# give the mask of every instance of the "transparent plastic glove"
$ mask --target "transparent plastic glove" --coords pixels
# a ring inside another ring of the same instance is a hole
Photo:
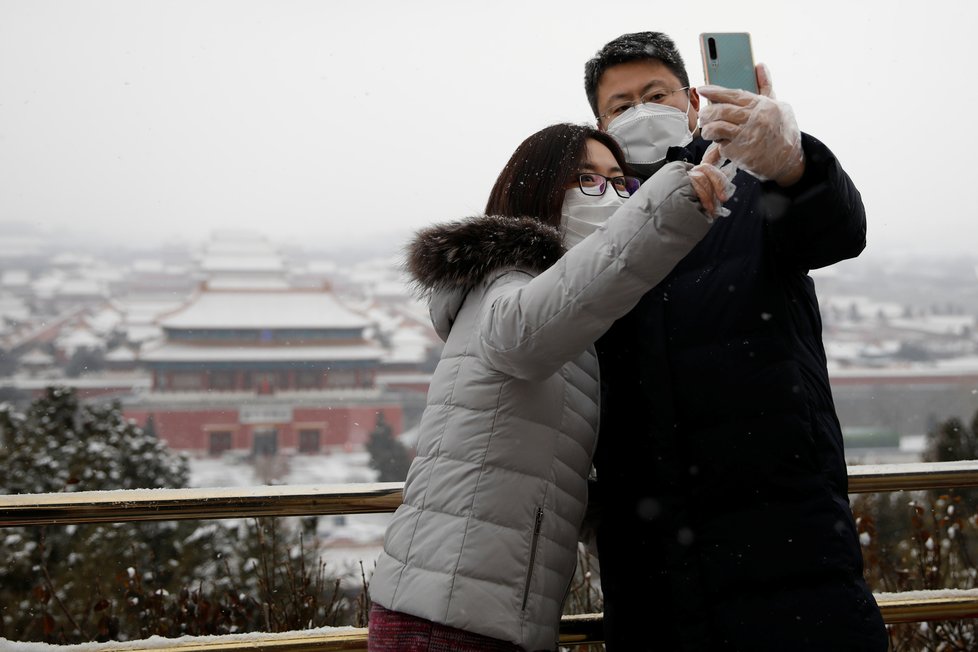
[[[789,186],[801,178],[805,164],[800,132],[790,105],[775,100],[768,70],[762,63],[755,68],[760,94],[710,85],[697,88],[699,94],[712,102],[700,112],[701,135],[718,144],[721,156],[729,159],[761,180],[773,180],[783,186]]]
[[[732,197],[736,189],[731,180],[736,171],[735,167],[729,164],[723,168],[716,167],[720,159],[719,148],[711,146],[704,155],[702,162],[689,170],[688,175],[695,191],[710,221],[719,217],[727,217],[731,211],[721,205]]]

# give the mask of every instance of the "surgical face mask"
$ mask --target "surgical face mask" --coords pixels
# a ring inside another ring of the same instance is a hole
[[[685,145],[692,141],[693,136],[689,128],[689,115],[690,104],[688,101],[685,113],[668,105],[649,103],[633,106],[617,117],[608,125],[607,131],[621,145],[628,163],[641,166],[659,163],[664,160],[669,147]]]
[[[614,190],[609,183],[602,196],[591,196],[583,194],[579,188],[573,188],[566,191],[561,214],[561,225],[564,246],[569,249],[578,244],[601,225],[625,202],[625,198],[619,196]]]

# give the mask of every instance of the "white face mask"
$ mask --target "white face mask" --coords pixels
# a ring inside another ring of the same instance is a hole
[[[591,196],[583,194],[578,187],[566,190],[561,215],[561,226],[563,234],[563,244],[568,249],[572,248],[602,225],[626,200],[619,196],[609,183],[602,196]]]
[[[690,131],[688,114],[691,103],[687,102],[687,108],[685,112],[667,105],[649,103],[633,106],[617,117],[608,125],[607,132],[613,136],[622,147],[627,163],[642,165],[654,164],[663,160],[670,146],[683,146],[691,142],[693,137]]]

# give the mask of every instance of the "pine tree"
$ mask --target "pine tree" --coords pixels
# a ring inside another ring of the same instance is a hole
[[[223,534],[222,528],[185,521],[7,528],[0,556],[0,629],[8,639],[72,642],[92,639],[94,630],[103,638],[114,637],[111,622],[102,622],[103,614],[113,612],[105,596],[118,593],[136,573],[139,580],[165,591],[192,583],[203,574],[214,574],[213,555]],[[124,418],[119,405],[81,405],[72,389],[51,388],[22,415],[0,405],[0,493],[11,494],[145,488],[179,488],[187,486],[189,475],[187,460],[171,453],[164,443]],[[126,608],[119,597],[117,608]]]
[[[951,418],[939,424],[928,432],[927,439],[927,446],[924,456],[924,461],[937,462],[978,459],[978,412],[975,413],[969,428],[959,418]]]
[[[943,462],[963,460],[978,460],[978,412],[976,412],[969,425],[965,425],[960,419],[953,417],[930,428],[927,435],[927,444],[922,459],[927,462]],[[978,489],[956,488],[931,493],[936,496],[942,494],[961,497],[966,514],[978,514]],[[978,542],[975,542],[975,553],[978,554]]]
[[[151,437],[157,440],[158,436],[155,421],[155,417],[152,413],[148,415],[145,425],[143,427],[143,432],[146,437]]]
[[[366,447],[370,455],[370,466],[379,472],[378,482],[398,482],[405,480],[410,464],[410,458],[406,447],[393,436],[392,428],[386,421],[382,412],[378,412],[377,423],[368,440]]]
[[[177,488],[186,486],[190,477],[187,460],[172,454],[163,442],[153,437],[147,437],[143,430],[125,419],[118,404],[100,405],[80,405],[74,391],[66,388],[49,388],[44,396],[33,403],[25,415],[16,414],[6,406],[0,406],[0,428],[4,430],[3,446],[0,450],[0,467],[6,471],[0,482],[0,492],[9,494],[166,487]]]

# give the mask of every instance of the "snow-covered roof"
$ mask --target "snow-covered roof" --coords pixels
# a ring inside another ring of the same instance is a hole
[[[978,376],[978,356],[957,359],[945,360],[929,363],[895,365],[879,367],[858,367],[854,366],[842,367],[831,366],[829,370],[830,378],[836,380],[856,378],[879,379],[883,381],[890,379],[929,379],[934,380],[959,378],[963,376]]]
[[[138,272],[161,273],[165,271],[165,264],[162,260],[156,259],[145,258],[135,260],[130,263],[131,272]]]
[[[180,406],[208,406],[235,409],[244,403],[257,404],[262,398],[252,390],[235,391],[231,390],[213,392],[196,390],[184,391],[164,390],[166,391],[151,391],[126,399],[126,404],[131,408],[135,406],[166,406],[173,408]],[[271,403],[295,406],[322,408],[332,406],[368,405],[376,406],[378,401],[384,398],[385,388],[375,387],[350,387],[318,388],[303,390],[277,390],[270,398]],[[0,388],[4,381],[0,378]]]
[[[373,297],[396,298],[407,297],[411,295],[411,291],[410,286],[399,280],[394,280],[388,279],[375,282],[370,289],[370,293]]]
[[[392,333],[390,337],[391,349],[384,361],[389,364],[396,364],[419,363],[425,360],[434,343],[431,338],[417,328],[406,328],[402,327]]]
[[[891,321],[891,327],[937,335],[960,335],[975,327],[976,319],[971,315],[929,315],[914,319],[896,319]]]
[[[11,288],[28,286],[31,280],[29,271],[18,269],[10,269],[0,272],[0,286]]]
[[[396,372],[384,371],[376,374],[375,381],[377,385],[381,385],[430,384],[434,374],[419,372]]]
[[[157,326],[149,324],[135,324],[127,327],[125,331],[126,337],[131,343],[140,343],[155,339],[162,339],[163,335],[162,329]]]
[[[117,327],[122,322],[122,316],[118,310],[108,305],[107,305],[90,314],[85,317],[85,321],[96,333],[105,334],[109,333]]]
[[[832,294],[825,297],[822,301],[823,307],[847,312],[854,304],[861,315],[869,317],[883,315],[889,319],[900,318],[905,310],[905,306],[899,303],[890,301],[880,301],[861,295]]]
[[[174,311],[184,305],[187,301],[186,295],[175,299],[169,297],[151,296],[138,296],[114,300],[115,307],[125,314],[125,320],[127,324],[152,323],[161,315]]]
[[[149,390],[152,385],[152,378],[150,374],[136,372],[124,374],[100,373],[95,373],[75,378],[66,377],[50,378],[26,378],[18,376],[0,379],[0,387],[10,387],[23,390],[33,390],[42,389],[54,385],[80,389],[102,389],[137,390]]]
[[[62,271],[55,269],[47,272],[33,282],[32,286],[35,294],[41,297],[51,297],[61,286],[65,279],[65,275]]]
[[[323,291],[291,291],[205,291],[196,296],[188,305],[164,318],[160,323],[164,328],[187,329],[349,329],[364,328],[369,324],[364,317],[349,310],[340,303],[332,293]]]
[[[222,274],[207,280],[207,288],[213,290],[253,290],[264,289],[284,290],[291,287],[288,281],[282,276],[262,276],[258,277],[233,274]]]
[[[87,278],[66,279],[57,290],[57,294],[64,296],[95,296],[102,297],[105,293],[101,283],[95,279]]]
[[[969,371],[978,375],[978,356],[965,356],[938,361],[936,365],[941,369],[952,372]]]
[[[141,360],[147,362],[233,362],[310,361],[360,361],[379,360],[384,353],[383,349],[378,346],[370,344],[361,344],[341,346],[198,346],[172,343],[168,342],[155,347],[149,347],[140,356]]]
[[[201,270],[208,273],[245,272],[284,272],[286,268],[284,261],[276,255],[251,255],[247,256],[231,255],[208,255],[201,260],[200,265]]]
[[[329,260],[314,260],[308,261],[301,265],[295,267],[295,272],[305,274],[332,274],[340,271],[340,267],[335,261]]]
[[[20,364],[24,365],[37,366],[50,365],[54,363],[54,358],[50,355],[38,349],[33,349],[20,357],[19,360]]]
[[[105,360],[111,362],[131,362],[136,360],[136,356],[133,350],[127,347],[123,346],[111,351],[105,355]]]
[[[66,267],[81,267],[94,265],[95,259],[92,255],[86,254],[67,252],[63,252],[52,257],[50,261],[52,265]]]
[[[57,342],[58,346],[70,352],[82,348],[99,348],[103,346],[103,340],[90,330],[83,328],[75,328],[63,334],[57,338]]]
[[[245,231],[223,231],[212,234],[212,239],[208,242],[198,256],[198,268],[209,278],[219,278],[228,274],[244,274],[252,276],[275,277],[283,279],[288,267],[283,257],[271,243],[262,234]]]
[[[24,321],[30,318],[30,310],[28,306],[22,299],[12,296],[0,296],[0,319],[6,318],[17,321]]]

